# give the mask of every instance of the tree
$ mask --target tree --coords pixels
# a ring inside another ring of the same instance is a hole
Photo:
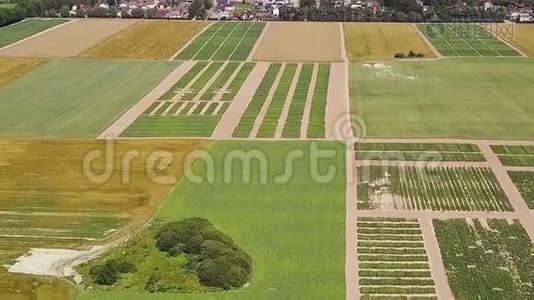
[[[142,8],[135,8],[131,10],[131,14],[132,18],[140,19],[144,17],[144,12]]]
[[[406,13],[400,12],[396,12],[394,16],[394,20],[397,22],[407,22],[408,20],[408,15]]]
[[[212,8],[213,4],[211,0],[194,0],[190,6],[189,9],[189,19],[206,19],[208,15],[208,11]]]

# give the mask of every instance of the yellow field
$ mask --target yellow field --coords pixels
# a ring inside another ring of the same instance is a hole
[[[210,24],[209,22],[193,21],[172,21],[150,20],[145,20],[117,34],[100,44],[90,49],[81,55],[81,57],[94,58],[119,58],[142,59],[168,59],[193,37],[205,27]]]
[[[519,48],[522,52],[529,56],[534,56],[534,25],[530,24],[514,24],[513,31],[513,37],[511,38],[508,36],[500,36],[504,38],[514,46]],[[497,32],[501,32],[498,29]]]
[[[0,87],[1,87],[21,77],[33,69],[45,62],[44,60],[18,59],[6,59],[0,58]]]
[[[411,50],[417,53],[424,53],[426,57],[437,57],[431,49],[417,32],[417,29],[410,24],[361,23],[344,23],[345,44],[348,57],[350,61],[380,61],[393,59],[395,54],[400,52],[407,53]]]
[[[20,286],[32,281],[25,276],[19,277],[7,275],[1,267],[32,248],[50,248],[73,249],[86,248],[125,236],[148,221],[177,180],[184,174],[184,156],[194,150],[205,147],[204,141],[149,140],[126,140],[107,145],[102,141],[88,140],[52,140],[0,141],[0,295],[13,294],[9,299],[29,299],[25,289],[15,289],[10,283]],[[161,154],[148,159],[158,151],[170,151],[173,161],[166,167],[160,168]],[[164,176],[174,176],[176,180],[163,182]],[[148,160],[156,162],[152,167],[147,167]]]

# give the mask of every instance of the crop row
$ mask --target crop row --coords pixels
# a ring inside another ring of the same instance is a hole
[[[280,70],[282,65],[278,63],[270,65],[254,95],[246,109],[238,124],[233,133],[233,137],[249,137],[250,134],[254,126],[255,120],[268,96],[269,93]]]
[[[229,105],[228,103],[208,101],[198,101],[194,102],[190,101],[180,101],[176,102],[166,101],[155,101],[143,114],[156,115],[178,116],[185,115],[215,115],[215,113],[218,115],[223,115]]]
[[[198,115],[182,115],[178,116],[166,115],[141,115],[137,120],[122,133],[122,136],[129,137],[210,137],[217,125],[220,119],[220,116]]]
[[[314,66],[313,64],[304,64],[300,73],[295,90],[293,97],[292,97],[287,118],[285,122],[283,130],[282,137],[287,138],[296,138],[300,137],[301,125],[302,124],[305,107],[308,96],[309,87],[311,82]]]
[[[215,75],[218,70],[222,67],[223,63],[221,62],[212,62],[209,66],[202,74],[187,90],[183,95],[180,100],[193,100],[197,96],[200,91]]]
[[[358,205],[360,209],[374,209],[379,208],[417,210],[451,210],[470,211],[474,210],[483,211],[508,211],[512,210],[509,200],[500,186],[495,176],[489,168],[473,167],[452,168],[448,167],[397,167],[366,166],[358,168],[359,179],[358,184]]]
[[[498,157],[501,162],[504,166],[510,166],[529,167],[534,167],[534,155],[527,156],[513,155],[499,155]]]
[[[511,222],[501,219],[478,220],[453,219],[449,220],[434,220],[434,226],[449,283],[455,298],[460,299],[531,299],[534,294],[534,248],[527,233],[518,220]]]
[[[208,66],[209,62],[198,62],[183,76],[163,95],[158,99],[163,100],[168,100],[172,99],[175,94],[179,91],[184,89],[199,73],[204,71],[204,69]]]
[[[215,22],[203,31],[197,38],[192,41],[190,45],[178,54],[177,59],[182,60],[190,60],[203,48],[205,44],[209,42],[211,38],[218,34],[221,29],[225,26],[229,25],[228,22]]]
[[[509,171],[508,173],[513,182],[520,192],[523,198],[527,204],[530,209],[534,209],[534,172],[520,171]]]
[[[487,160],[482,153],[470,153],[448,152],[412,152],[390,151],[358,151],[356,154],[356,159],[361,160],[377,160],[379,161],[384,160],[407,161],[424,161],[445,162],[449,161],[482,162]]]
[[[492,145],[491,147],[493,152],[497,154],[499,159],[504,166],[534,166],[534,146],[514,145]]]
[[[247,79],[254,67],[256,63],[247,62],[243,64],[242,63],[242,67],[228,86],[227,89],[220,100],[225,101],[232,101],[236,96],[239,91]]]
[[[534,146],[512,145],[491,145],[491,147],[492,151],[496,154],[521,155],[534,155]]]
[[[219,90],[221,90],[226,83],[232,75],[240,65],[239,63],[235,62],[229,62],[224,68],[220,74],[206,90],[200,97],[201,100],[212,100],[215,96]]]
[[[473,144],[457,144],[435,143],[370,143],[355,143],[355,151],[377,151],[382,152],[386,151],[403,152],[426,152],[430,151],[437,152],[441,152],[480,153],[480,149],[477,145]]]
[[[282,75],[278,84],[275,90],[265,116],[258,132],[258,137],[265,138],[271,138],[275,136],[276,129],[286,101],[292,82],[297,70],[297,64],[287,64],[284,69]]]
[[[320,64],[318,70],[317,74],[317,78],[315,84],[311,106],[308,129],[307,132],[307,137],[314,138],[320,138],[325,137],[325,126],[326,112],[328,89],[330,73],[330,64]]]

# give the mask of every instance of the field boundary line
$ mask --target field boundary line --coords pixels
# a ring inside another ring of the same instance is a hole
[[[507,40],[499,36],[491,30],[486,28],[486,26],[482,26],[486,31],[490,33],[493,37],[497,39],[518,53],[523,57],[529,57],[518,47],[517,47]]]
[[[213,57],[219,52],[222,47],[227,41],[228,39],[234,32],[243,22],[239,21],[235,26],[228,34],[224,39],[213,53],[208,60],[208,61],[213,60]],[[226,61],[229,60],[230,56],[226,58]],[[236,46],[237,47],[233,49],[235,49],[238,47]]]
[[[518,219],[519,217],[517,212],[507,211],[443,211],[419,209],[403,210],[360,210],[357,211],[358,217],[381,218],[396,218],[417,219],[421,218],[442,219],[464,219],[468,218],[477,219]]]
[[[485,45],[492,50],[497,53],[498,57],[504,57],[501,52],[496,49],[492,46],[487,43],[487,42],[482,39],[477,35],[475,33],[475,37],[481,42]],[[483,27],[479,25],[479,27],[482,27],[482,29],[487,31],[487,30],[483,28]]]
[[[462,139],[452,139],[430,138],[417,138],[413,139],[409,138],[404,139],[402,138],[367,138],[361,142],[384,143],[433,143],[456,144],[466,144],[464,143],[472,144],[476,144],[480,147],[480,144],[501,145],[534,145],[534,141],[524,141],[502,140],[484,140]]]
[[[217,22],[209,22],[211,23],[206,26],[193,37],[190,39],[172,55],[168,60],[168,61],[172,61],[176,60],[176,59],[181,52],[182,52],[188,47],[202,34],[209,28],[214,24]]]
[[[244,34],[243,35],[233,50],[228,57],[227,60],[231,60],[232,57],[235,53],[242,43],[242,42],[253,26],[255,22],[251,22],[251,23]]]
[[[81,19],[72,19],[68,21],[49,28],[20,40],[13,43],[0,48],[0,52],[1,51],[10,47],[17,45],[26,41],[34,38],[49,32],[51,31],[75,22],[77,22]],[[18,22],[14,24],[18,24],[20,22]]]
[[[295,92],[300,76],[303,67],[303,63],[299,63],[293,76],[290,87],[287,94],[285,98],[283,107],[279,117],[275,131],[275,138],[281,138],[284,129],[286,124],[289,113],[290,107],[292,103]]]
[[[190,60],[195,60],[196,57],[205,47],[222,29],[223,28],[229,23],[227,22],[226,22],[209,37],[206,41],[198,50],[198,51],[193,54]],[[216,23],[215,21],[214,24]]]
[[[282,63],[282,64],[267,96],[258,114],[255,119],[254,124],[249,136],[251,138],[256,138],[263,121],[277,89],[284,72],[287,66],[287,63]]]
[[[479,56],[480,57],[484,57],[476,48],[471,45],[472,44],[468,42],[465,38],[460,35],[460,39],[468,46],[476,52]],[[497,53],[499,54],[498,51]],[[494,49],[493,51],[495,51]]]
[[[463,57],[451,43],[433,26],[435,25],[430,24],[431,27],[434,32],[437,32],[441,39],[447,43],[452,50],[456,53],[458,57]]]
[[[463,167],[490,168],[490,163],[486,161],[487,162],[465,161],[412,161],[390,160],[357,160],[356,163],[357,166],[386,166],[409,167],[431,168],[438,167],[442,167],[461,168]]]
[[[518,172],[516,171],[529,172],[534,172],[534,166],[503,166],[506,170],[507,171],[513,171]]]
[[[420,218],[419,221],[427,256],[429,266],[434,283],[436,293],[439,299],[454,299],[453,295],[449,286],[442,257],[437,240],[431,218]]]
[[[260,62],[255,64],[253,69],[241,87],[235,98],[230,103],[230,105],[224,114],[214,130],[211,137],[215,140],[220,139],[227,139],[232,138],[232,133],[238,124],[246,109],[250,103],[266,72],[270,65],[270,63]],[[242,63],[243,66],[246,63]]]
[[[313,99],[315,95],[314,91],[315,91],[318,74],[319,67],[319,63],[314,63],[312,75],[305,104],[300,131],[300,139],[307,139],[307,133],[309,125],[311,113]]]
[[[239,64],[221,88],[216,92],[214,97],[212,98],[218,101],[222,101],[223,97],[223,96],[228,90],[228,88],[235,79],[239,73],[240,73],[244,66],[245,66],[246,62],[239,62]],[[244,83],[241,85],[241,89],[243,87]]]
[[[351,138],[354,136],[353,128],[348,128],[348,132],[342,132],[345,126],[351,126],[351,115],[350,106],[348,69],[349,67],[349,63],[330,63],[330,73],[328,85],[327,98],[325,117],[325,138],[328,140],[333,140]],[[347,136],[338,136],[342,134]]]
[[[345,40],[344,27],[342,23],[340,22],[338,22],[340,34],[340,43],[341,57],[343,62],[349,62],[348,56],[347,56]]]
[[[252,61],[254,56],[255,55],[260,44],[263,41],[264,37],[270,26],[270,22],[266,22],[265,26],[263,28],[262,32],[256,41],[248,56],[246,61]]]
[[[195,62],[191,61],[187,61],[182,63],[171,72],[155,87],[147,94],[125,112],[101,133],[97,137],[97,139],[104,139],[108,138],[115,139],[119,137],[141,114],[149,108],[152,103],[156,101],[176,83],[181,78],[192,68]]]
[[[432,43],[424,33],[420,31],[417,25],[415,24],[411,24],[412,27],[419,36],[423,41],[436,56],[439,59],[444,58],[444,57]]]
[[[346,208],[345,233],[345,271],[346,293],[346,300],[357,300],[361,298],[360,291],[359,280],[358,276],[359,264],[357,244],[358,244],[358,228],[357,224],[359,213],[358,215],[357,202],[357,170],[354,164],[353,146],[351,142],[346,142],[345,157],[346,165],[345,204]]]
[[[195,97],[190,101],[195,102],[199,102],[204,94],[218,78],[224,70],[228,64],[228,61],[225,61],[213,75],[209,80],[199,91]]]

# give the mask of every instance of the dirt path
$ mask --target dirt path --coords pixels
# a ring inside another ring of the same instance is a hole
[[[352,138],[353,136],[352,124],[350,116],[349,87],[348,71],[349,63],[332,63],[331,66],[327,97],[326,118],[326,139],[331,140],[344,140],[348,137]]]
[[[534,167],[530,167],[512,166],[502,166],[508,171],[521,171],[530,172],[534,172]]]
[[[228,108],[226,112],[212,134],[212,139],[227,139],[232,138],[232,134],[234,129],[238,124],[247,107],[252,99],[253,96],[260,84],[270,64],[264,62],[256,63],[254,68],[236,96]]]
[[[283,130],[287,121],[290,107],[292,102],[298,81],[303,66],[302,64],[298,64],[297,68],[294,75],[289,89],[284,102],[283,108],[278,121],[275,133],[275,138],[282,138]]]
[[[427,37],[425,34],[420,31],[416,24],[412,24],[412,27],[413,25],[415,31],[419,36],[427,45],[432,51],[436,56],[436,57],[440,59],[445,57],[437,50],[437,49]]]
[[[338,22],[340,34],[340,43],[341,57],[344,62],[349,62],[349,61],[346,50],[345,37],[343,24],[340,22]]]
[[[109,138],[114,139],[119,137],[123,131],[133,123],[145,110],[149,108],[151,104],[167,91],[194,65],[194,62],[189,61],[181,64],[164,79],[152,90],[138,102],[128,110],[111,125],[98,136],[97,139],[102,139]]]
[[[439,299],[454,299],[450,287],[449,287],[444,265],[439,247],[438,242],[434,233],[434,229],[432,221],[430,218],[420,218],[419,221],[423,236],[424,243],[426,250],[431,273],[435,283],[436,292]]]
[[[310,120],[311,110],[317,78],[318,73],[319,65],[318,63],[314,63],[313,71],[312,76],[309,87],[304,109],[300,131],[300,139],[306,139]]]
[[[257,135],[263,121],[270,105],[272,101],[272,99],[276,90],[287,65],[286,63],[283,63],[275,79],[267,97],[265,101],[262,106],[262,107],[255,120],[254,125],[249,136],[251,138],[255,138]]]
[[[358,213],[356,205],[357,199],[356,168],[354,164],[353,146],[352,143],[346,143],[346,193],[345,197],[346,201],[346,216],[345,229],[346,233],[345,268],[346,292],[346,300],[355,300],[360,299],[360,293],[358,273],[357,233],[357,221]]]
[[[192,101],[197,102],[195,101],[204,100],[211,100],[209,99],[201,99],[201,98],[204,94],[211,86],[217,79],[226,67],[229,61],[225,61],[202,88],[199,91]]]
[[[271,22],[266,22],[266,24],[263,29],[262,32],[256,41],[247,58],[247,61],[252,61],[254,56],[255,55],[257,51],[259,46],[263,40],[267,31],[269,30]]]

